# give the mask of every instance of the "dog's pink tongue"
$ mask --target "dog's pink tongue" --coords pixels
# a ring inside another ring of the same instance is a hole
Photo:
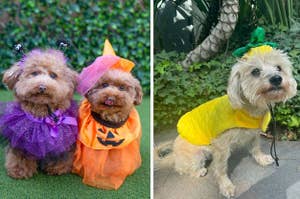
[[[107,105],[112,106],[114,103],[115,102],[111,99],[107,99],[107,101],[106,99],[104,103]]]

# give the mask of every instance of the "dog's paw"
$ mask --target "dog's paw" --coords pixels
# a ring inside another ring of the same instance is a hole
[[[47,165],[43,170],[49,175],[60,175],[68,173],[70,173],[72,169],[72,164],[69,164],[71,163],[67,161],[65,162],[57,162]]]
[[[270,155],[262,154],[261,155],[255,156],[255,159],[259,165],[264,166],[266,166],[271,164],[275,161],[273,159]]]
[[[202,177],[206,175],[208,170],[206,169],[208,168],[201,168],[195,173],[199,176],[196,177]]]
[[[221,183],[220,184],[220,188],[219,186],[221,194],[227,198],[234,198],[235,194],[235,187],[231,182],[230,180],[227,180],[225,181]]]
[[[206,169],[208,168],[203,168],[205,167],[201,168],[200,168],[195,171],[190,173],[191,178],[192,177],[196,177],[197,178],[202,177],[206,175],[208,170]]]
[[[32,177],[36,172],[37,174],[37,164],[35,160],[32,160],[27,158],[21,153],[17,151],[13,151],[15,150],[11,148],[7,151],[5,163],[5,167],[7,171],[7,175],[13,178],[18,179],[26,179]]]
[[[8,168],[7,171],[7,175],[13,178],[18,179],[27,179],[31,177],[36,173],[37,173],[37,170],[33,169],[31,169],[24,167],[17,167],[13,168]]]

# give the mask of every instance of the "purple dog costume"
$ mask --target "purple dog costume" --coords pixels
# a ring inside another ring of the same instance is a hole
[[[76,102],[72,100],[71,106],[67,110],[63,112],[59,110],[56,111],[49,116],[41,118],[37,118],[21,109],[21,105],[16,102],[9,102],[4,107],[4,112],[0,116],[0,131],[4,137],[5,137],[10,141],[10,145],[14,148],[22,150],[25,153],[37,159],[42,159],[48,156],[55,156],[69,150],[75,142],[77,137],[77,110],[78,110]]]

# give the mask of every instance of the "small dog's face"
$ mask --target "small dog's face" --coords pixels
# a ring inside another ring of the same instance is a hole
[[[76,85],[77,75],[76,73],[67,67],[64,55],[59,51],[51,49],[45,50],[38,49],[29,52],[22,61],[19,62],[14,65],[4,74],[3,81],[9,88],[13,90],[18,101],[26,103],[38,104],[42,105],[49,104],[54,104],[56,105],[61,104],[72,99],[73,93]]]
[[[104,119],[108,121],[115,122],[119,122],[124,120],[129,114],[134,105],[140,104],[142,100],[142,90],[139,81],[135,78],[129,73],[114,69],[106,72],[98,81],[94,87],[87,92],[86,97],[90,103],[92,111],[98,113]]]
[[[228,94],[232,105],[236,108],[241,108],[245,105],[250,104],[257,107],[266,109],[269,104],[273,104],[279,102],[283,102],[297,94],[297,85],[295,80],[292,75],[291,67],[291,63],[288,58],[288,56],[279,50],[272,50],[271,52],[263,54],[256,54],[247,59],[242,59],[236,64],[233,67],[229,81],[228,88]]]

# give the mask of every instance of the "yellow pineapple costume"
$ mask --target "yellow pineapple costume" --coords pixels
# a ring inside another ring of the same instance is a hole
[[[228,130],[234,128],[241,128],[260,129],[265,132],[271,119],[270,112],[266,113],[263,117],[254,117],[249,115],[245,110],[239,109],[233,109],[230,103],[227,95],[214,99],[199,106],[181,117],[177,125],[177,129],[180,136],[195,145],[209,145],[213,139]],[[254,55],[259,54],[264,54],[272,52],[276,44],[271,42],[264,42],[264,36],[265,32],[262,28],[258,27],[252,34],[250,43],[249,44],[234,51],[233,55],[237,57],[242,57],[242,59],[248,59]]]

